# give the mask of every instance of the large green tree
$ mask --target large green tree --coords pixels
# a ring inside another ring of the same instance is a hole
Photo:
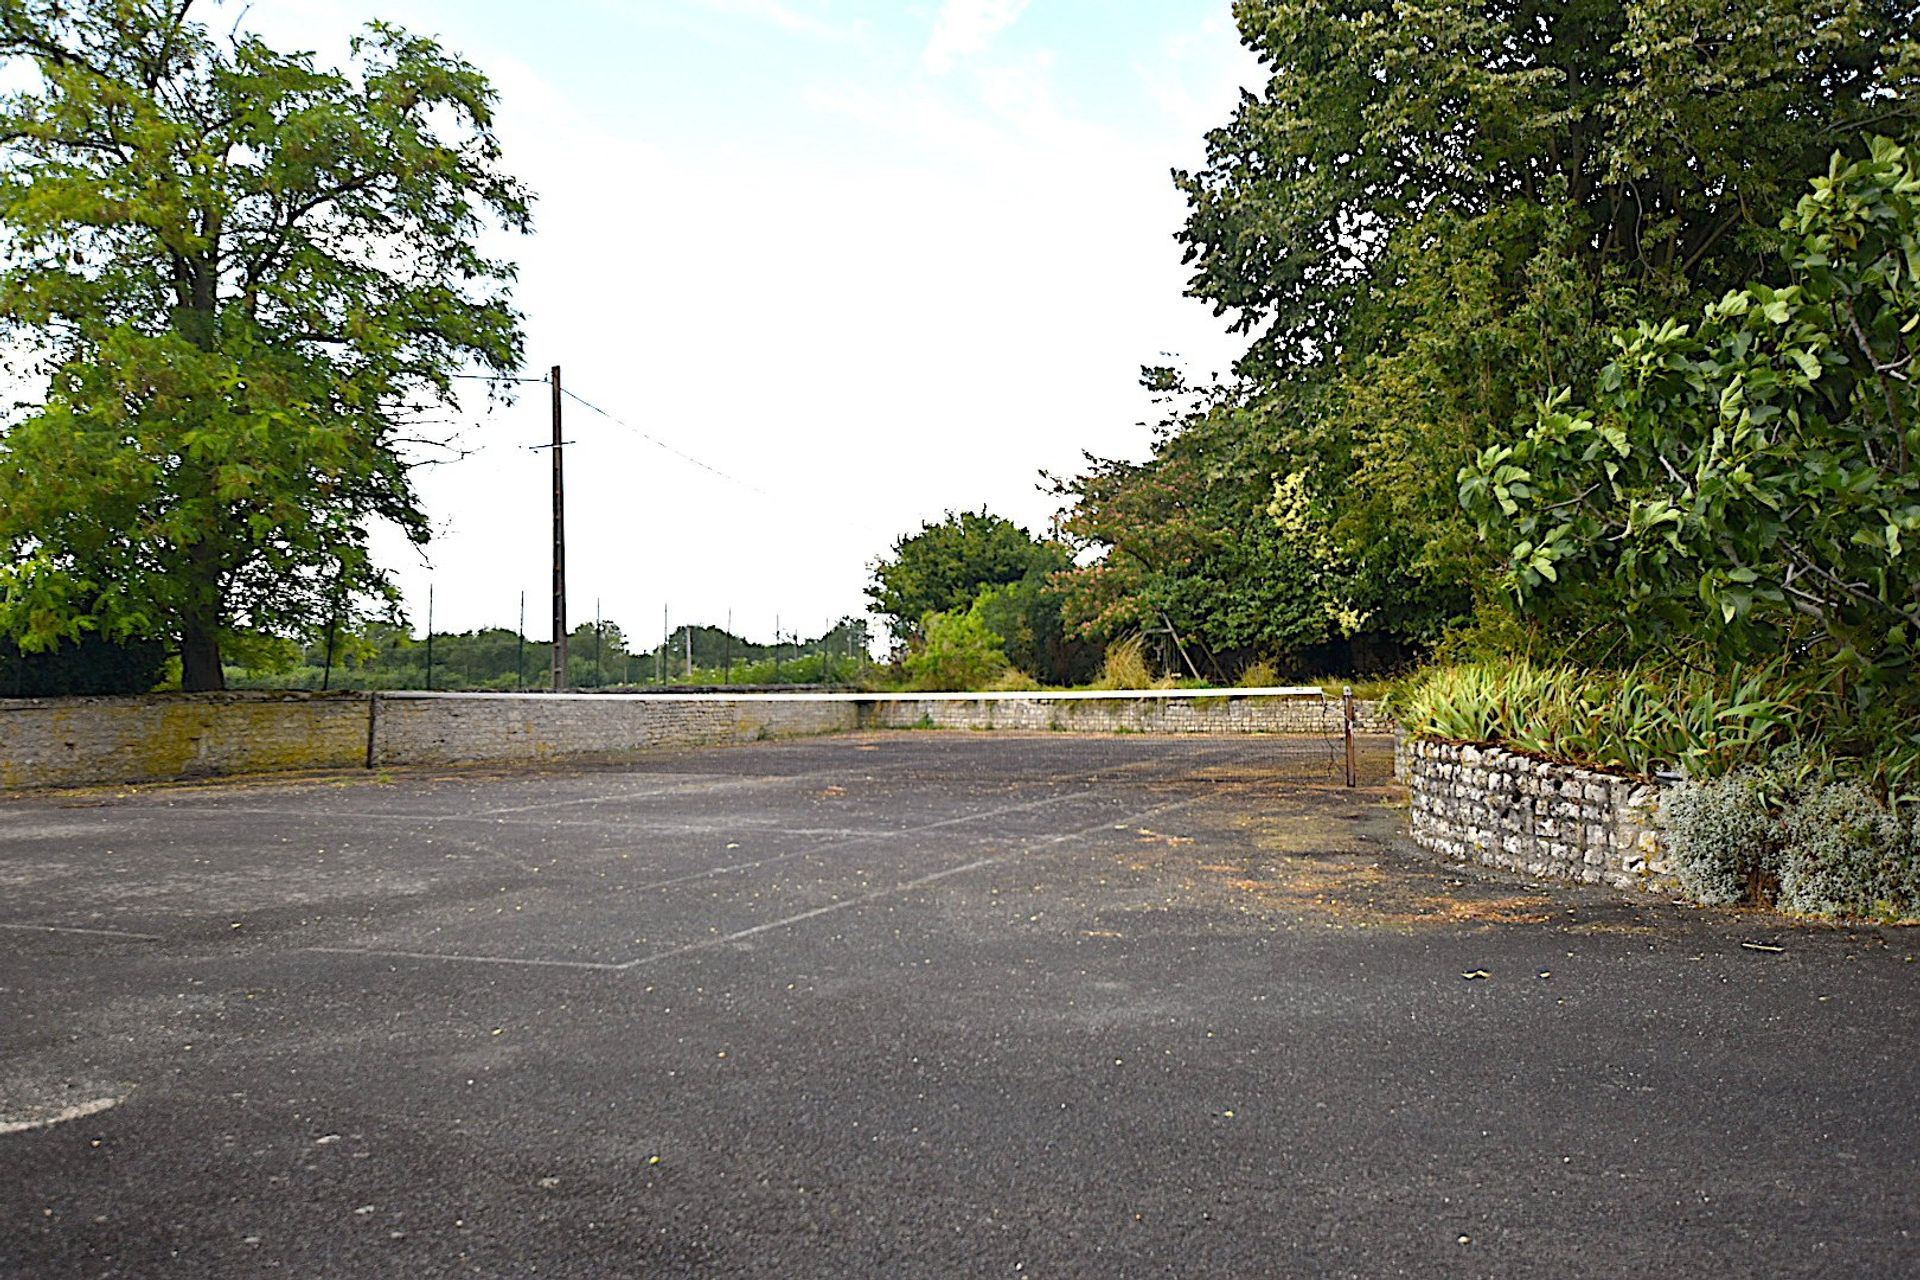
[[[1920,639],[1920,395],[1915,385],[1920,337],[1920,155],[1880,138],[1862,160],[1834,163],[1782,223],[1796,247],[1774,281],[1730,292],[1697,314],[1623,331],[1584,408],[1562,396],[1542,407],[1535,427],[1517,444],[1491,446],[1461,476],[1462,498],[1501,556],[1509,585],[1528,616],[1592,654],[1629,662],[1681,654],[1718,669],[1782,658],[1795,668],[1836,672],[1881,702],[1920,703],[1914,656]]]
[[[1189,600],[1188,624],[1224,641],[1247,632],[1232,616],[1251,600],[1271,621],[1265,645],[1302,633],[1313,596],[1346,589],[1321,569],[1295,584],[1320,533],[1253,528],[1259,497],[1295,475],[1318,506],[1339,557],[1375,624],[1414,644],[1434,639],[1493,589],[1493,575],[1457,499],[1454,477],[1487,446],[1517,438],[1555,387],[1586,384],[1607,361],[1613,327],[1693,309],[1768,272],[1787,242],[1777,218],[1836,150],[1872,133],[1910,133],[1920,115],[1920,3],[1906,0],[1241,0],[1233,7],[1246,45],[1262,59],[1268,80],[1208,136],[1204,163],[1174,176],[1190,207],[1179,237],[1193,270],[1189,293],[1213,304],[1250,343],[1235,380],[1168,433],[1146,468],[1095,467],[1068,528],[1105,526],[1155,560],[1150,582],[1124,553],[1101,562],[1121,602]],[[1115,480],[1140,514],[1116,521]]]
[[[1148,369],[1144,380],[1169,409],[1151,458],[1141,461],[1091,459],[1084,473],[1056,484],[1071,506],[1062,532],[1099,556],[1059,576],[1069,623],[1085,635],[1111,641],[1137,631],[1162,635],[1169,666],[1203,668],[1226,679],[1253,658],[1277,658],[1297,664],[1313,649],[1378,627],[1389,611],[1332,542],[1327,511],[1301,472],[1288,472],[1280,427],[1260,405],[1186,387],[1173,370]]]
[[[1072,565],[1072,549],[1055,538],[1036,538],[1013,522],[985,511],[953,513],[897,540],[890,554],[875,563],[867,593],[877,613],[885,617],[896,644],[912,647],[925,640],[925,619],[935,614],[957,618],[974,610],[983,631],[991,629],[1007,660],[1030,675],[1052,683],[1074,683],[1088,678],[1099,661],[1099,648],[1070,633],[1063,619],[1064,597],[1054,578]]]
[[[1235,327],[1256,337],[1251,364],[1281,368],[1315,365],[1344,354],[1402,269],[1477,219],[1534,208],[1564,210],[1566,245],[1593,269],[1614,263],[1645,288],[1718,291],[1749,279],[1780,244],[1774,219],[1842,139],[1864,128],[1886,133],[1915,120],[1916,30],[1920,6],[1908,0],[1412,0],[1238,0],[1234,7],[1244,39],[1271,72],[1264,92],[1246,95],[1230,122],[1209,134],[1205,166],[1175,175],[1192,208],[1182,239],[1196,268],[1191,291],[1234,316]]]
[[[311,55],[279,53],[247,34],[218,37],[192,17],[193,0],[0,0],[0,59],[20,90],[0,97],[0,320],[31,355],[24,375],[45,380],[45,397],[15,412],[0,437],[0,629],[39,649],[96,632],[163,637],[178,648],[187,689],[220,688],[222,643],[242,633],[293,634],[358,602],[392,601],[391,586],[366,551],[370,523],[389,520],[418,543],[429,535],[403,456],[431,413],[455,404],[454,375],[465,366],[505,372],[518,366],[522,338],[508,292],[514,270],[479,247],[488,225],[527,229],[529,197],[501,168],[492,89],[480,71],[429,41],[376,22],[354,41],[349,70],[321,68]]]

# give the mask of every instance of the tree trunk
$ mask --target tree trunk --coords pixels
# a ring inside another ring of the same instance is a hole
[[[224,675],[217,633],[213,627],[198,619],[190,617],[183,620],[180,649],[182,665],[182,689],[190,692],[225,690]]]
[[[203,542],[187,547],[188,599],[182,611],[180,645],[183,690],[193,692],[225,690],[219,642],[220,602],[221,593],[218,560],[212,549]]]

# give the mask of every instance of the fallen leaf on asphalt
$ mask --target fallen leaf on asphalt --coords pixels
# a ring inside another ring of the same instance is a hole
[[[1492,976],[1488,971],[1482,970],[1474,970],[1476,971],[1465,972],[1461,974],[1462,979],[1467,980],[1479,980],[1488,979]]]

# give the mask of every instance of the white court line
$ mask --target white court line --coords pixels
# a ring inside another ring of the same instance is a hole
[[[1023,857],[1039,850],[1114,828],[1116,824],[1109,818],[1078,829],[1032,842],[1013,853],[978,860],[856,897],[816,908],[719,937],[704,940],[631,960],[618,967],[623,970],[733,943],[764,933],[784,928],[837,911],[915,889],[957,875],[1004,863],[1017,856]],[[1193,805],[1201,798],[1196,797],[1151,807],[1125,819],[1122,825],[1129,827],[1169,810]]]
[[[72,1106],[43,1116],[26,1119],[10,1119],[0,1114],[0,1136],[39,1129],[101,1113],[124,1101],[123,1097],[107,1097]]]
[[[119,803],[96,806],[98,811],[179,815],[197,819],[228,814],[259,816],[330,818],[334,817],[371,818],[420,823],[481,820],[487,815],[522,812],[551,807],[642,799],[712,790],[726,785],[771,784],[783,781],[844,776],[844,771],[829,769],[801,774],[740,776],[721,774],[676,775],[677,781],[656,786],[456,814],[359,813],[347,814],[327,808],[241,806],[219,804],[227,792],[195,792],[188,797],[205,803]],[[333,788],[298,787],[302,794],[334,794]],[[422,770],[435,766],[413,766]]]
[[[530,812],[537,810],[665,796],[683,795],[690,792],[721,790],[753,790],[824,779],[845,779],[845,767],[830,767],[791,774],[745,774],[707,773],[680,775],[681,781],[639,791],[624,791],[580,797],[570,797],[474,811],[474,817]]]
[[[1193,805],[1208,797],[1197,796],[1153,806],[1118,820],[1109,817],[1078,829],[1032,842],[1013,853],[973,861],[901,883],[727,934],[616,963],[554,960],[338,947],[308,947],[301,950],[312,953],[369,957],[415,959],[459,963],[482,963],[506,966],[620,972],[667,959],[727,945],[845,909],[866,904],[976,870],[998,865],[1043,849],[1117,827],[1131,827],[1159,814]],[[1059,796],[1050,801],[1038,801],[938,823],[896,834],[906,835],[1068,798]]]
[[[312,946],[299,949],[301,953],[377,958],[409,959],[458,963],[487,964],[516,967],[551,968],[610,972],[619,972],[628,966],[622,963],[556,960],[552,959],[473,955],[389,949],[370,949],[330,946]]]
[[[1054,796],[946,819],[904,830],[857,832],[840,841],[718,868],[713,868],[636,886],[633,892],[642,892],[778,863],[817,854],[823,854],[862,844],[916,835],[924,832],[1064,802],[1085,793]],[[773,829],[767,833],[776,835],[801,834]]]
[[[642,827],[650,834],[692,835],[727,830],[801,836],[862,836],[875,833],[867,830],[841,827],[799,828],[778,826],[778,820],[755,822],[663,823],[648,817],[617,819],[612,817],[596,820],[486,817],[462,814],[416,815],[406,814],[329,812],[259,808],[221,808],[218,814],[310,819],[317,823],[358,824],[370,822],[422,826],[449,823],[473,823],[485,828],[510,827],[562,828],[588,830],[620,830]],[[174,809],[158,809],[145,812],[181,817],[193,822],[204,822],[208,814]]]
[[[1011,855],[981,859],[878,890],[720,936],[630,960],[616,967],[621,971],[694,952],[730,944],[764,933],[785,928],[827,914],[918,888],[954,876],[1002,863]]]
[[[950,818],[902,831],[875,832],[843,841],[719,868],[714,868],[637,886],[632,892],[647,891],[828,852],[878,840],[910,836],[937,829],[1059,803],[1084,793],[1070,793]],[[339,946],[314,946],[300,949],[312,953],[437,960],[453,962],[610,971],[620,971],[641,960],[621,963],[532,959]],[[826,909],[853,904],[853,900]],[[900,887],[881,893],[899,891]]]
[[[105,937],[125,940],[159,942],[164,940],[161,936],[117,930],[37,924],[0,923],[0,929],[33,932],[45,932]]]
[[[624,972],[640,965],[740,941],[756,935],[791,926],[813,918],[918,888],[951,877],[1006,861],[1004,856],[981,859],[878,890],[717,937],[618,963],[571,961],[474,956],[392,950],[364,951],[343,948],[315,947],[304,949],[311,952],[523,966],[573,969],[612,972]]]

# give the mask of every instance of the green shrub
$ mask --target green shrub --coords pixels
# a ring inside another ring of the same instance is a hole
[[[1155,677],[1146,657],[1144,637],[1136,635],[1112,644],[1106,651],[1103,671],[1092,687],[1097,690],[1143,690],[1171,684]]]
[[[1708,905],[1728,904],[1747,898],[1802,915],[1898,918],[1920,914],[1920,829],[1895,815],[1858,782],[1807,775],[1805,765],[1789,756],[1775,765],[1677,786],[1662,799],[1661,824],[1676,875],[1691,898]]]
[[[923,619],[920,637],[904,661],[912,689],[919,691],[964,691],[984,689],[1008,669],[1002,638],[993,631],[972,611],[951,613],[930,613]]]
[[[1781,835],[1779,823],[1769,809],[1761,775],[1755,770],[1742,770],[1725,777],[1681,784],[1663,795],[1659,818],[1675,875],[1690,898],[1705,905],[1727,905],[1743,900],[1756,888],[1759,877],[1776,865]]]
[[[1691,671],[1587,671],[1565,666],[1547,667],[1517,660],[1433,668],[1396,687],[1389,696],[1390,708],[1404,729],[1413,736],[1499,744],[1518,751],[1591,766],[1648,775],[1662,768],[1677,768],[1693,778],[1723,775],[1744,765],[1761,763],[1793,740],[1799,705],[1807,694],[1772,668],[1719,674]]]
[[[1902,823],[1857,783],[1827,781],[1806,790],[1785,814],[1785,841],[1778,858],[1779,906],[1801,914],[1896,917],[1920,911],[1920,848],[1916,848],[1914,827]]]
[[[1264,688],[1275,687],[1280,684],[1280,676],[1277,668],[1271,661],[1261,660],[1252,663],[1242,670],[1238,683],[1242,688]]]

